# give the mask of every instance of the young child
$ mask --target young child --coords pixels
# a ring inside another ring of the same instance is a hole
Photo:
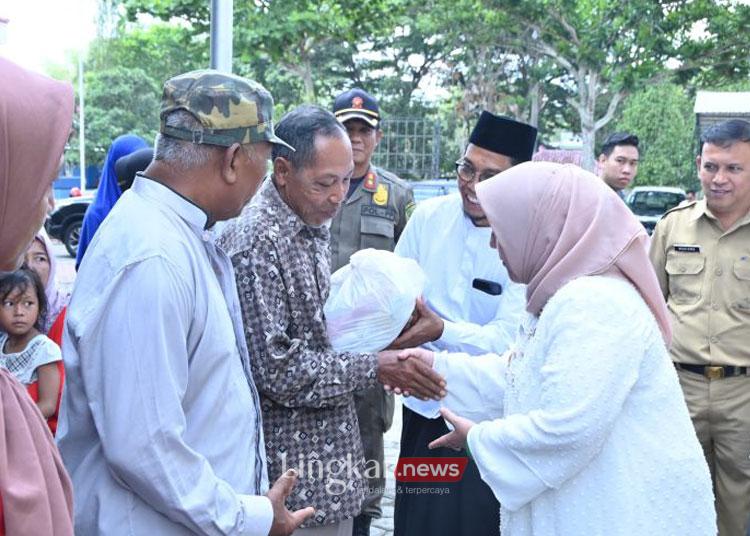
[[[44,287],[36,273],[28,268],[22,268],[16,271],[3,273],[0,277],[0,367],[7,369],[28,389],[46,419],[54,416],[57,412],[59,389],[61,380],[57,365],[62,359],[60,349],[56,344],[40,331],[46,311],[46,300]]]

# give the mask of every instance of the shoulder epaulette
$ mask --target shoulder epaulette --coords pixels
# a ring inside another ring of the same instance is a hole
[[[687,209],[692,207],[698,202],[696,199],[685,204],[680,204],[668,210],[663,214],[662,218],[673,212],[675,212]]]
[[[393,173],[378,167],[374,167],[378,175],[387,181],[392,183],[398,187],[401,187],[406,189],[409,188],[409,184],[406,180],[402,179]]]

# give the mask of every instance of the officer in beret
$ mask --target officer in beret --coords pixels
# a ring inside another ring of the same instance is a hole
[[[417,303],[417,320],[394,343],[395,347],[406,348],[420,346],[435,351],[464,352],[474,355],[505,352],[515,338],[525,307],[525,287],[512,282],[495,249],[489,246],[491,232],[486,216],[477,199],[475,189],[478,183],[532,157],[536,138],[536,129],[529,125],[484,111],[473,129],[466,149],[456,164],[459,192],[421,202],[406,227],[395,251],[398,255],[416,260],[428,278],[422,301]],[[499,533],[499,505],[489,487],[481,480],[476,464],[470,460],[459,482],[430,484],[398,482],[394,520],[395,536],[491,536]],[[428,443],[449,431],[443,419],[439,417],[439,404],[425,403],[409,397],[404,399],[404,407],[400,457],[456,457],[456,452],[448,448],[428,449]]]
[[[371,161],[373,153],[383,135],[380,127],[381,117],[376,99],[362,89],[355,88],[337,95],[333,108],[334,115],[345,127],[352,146],[354,169],[347,196],[331,225],[331,268],[332,272],[347,264],[352,254],[361,249],[370,248],[393,251],[398,240],[415,205],[411,187],[396,175],[373,165]],[[380,475],[368,479],[368,491],[361,514],[354,519],[354,536],[368,535],[371,520],[382,515],[380,504],[385,485],[383,435],[391,426],[394,407],[393,395],[378,386],[354,394],[366,461],[377,460]]]
[[[90,246],[80,270],[67,315],[63,349],[66,360],[66,382],[58,430],[59,449],[73,480],[76,534],[138,534],[183,535],[190,534],[289,535],[313,512],[311,507],[292,513],[283,505],[297,478],[294,472],[282,475],[269,490],[258,393],[252,378],[231,262],[216,246],[210,230],[216,222],[237,216],[265,175],[273,144],[288,145],[274,134],[271,95],[256,82],[207,69],[176,76],[165,83],[162,100],[160,133],[156,140],[153,160],[114,206]]]

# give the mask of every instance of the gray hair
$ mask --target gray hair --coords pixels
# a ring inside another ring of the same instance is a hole
[[[156,138],[154,156],[154,161],[161,161],[182,169],[186,169],[203,166],[209,162],[217,147],[205,144],[198,144],[164,135],[160,133]],[[192,130],[199,130],[203,127],[194,116],[185,110],[175,110],[166,116],[166,126],[186,128]]]
[[[325,137],[347,136],[346,130],[332,113],[317,106],[309,105],[302,105],[289,112],[282,117],[275,129],[275,134],[296,149],[292,151],[283,145],[274,144],[272,150],[272,159],[282,157],[289,161],[295,169],[302,169],[315,163],[315,140],[317,135]]]

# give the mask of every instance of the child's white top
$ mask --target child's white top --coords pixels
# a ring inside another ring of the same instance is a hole
[[[0,332],[0,367],[7,369],[23,384],[27,385],[37,381],[37,368],[46,364],[62,360],[61,351],[57,344],[43,334],[36,335],[21,352],[13,353],[5,353],[5,346],[8,339],[8,334]]]

